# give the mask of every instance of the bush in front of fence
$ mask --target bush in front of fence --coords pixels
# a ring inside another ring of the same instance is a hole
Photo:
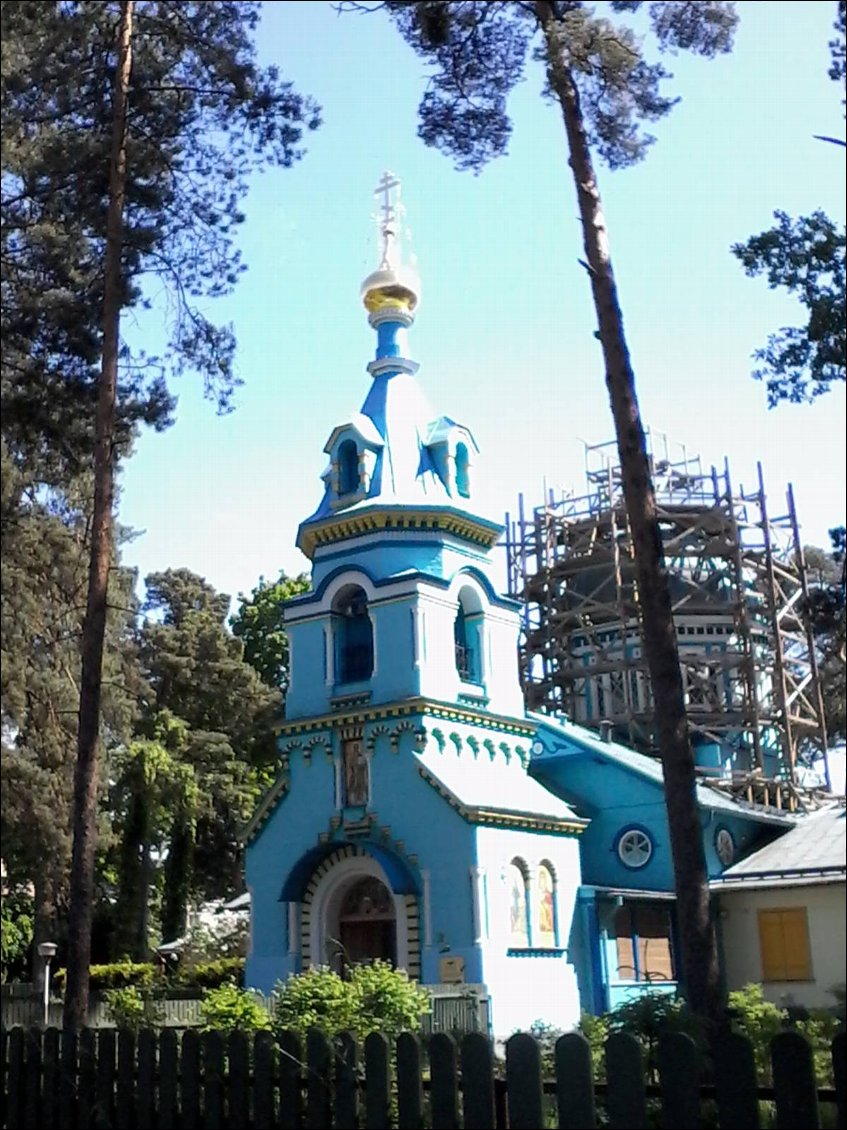
[[[291,1030],[305,1035],[311,1028],[318,1028],[332,1036],[347,1030],[362,1040],[371,1032],[380,1031],[392,1039],[405,1030],[418,1030],[422,1019],[431,1009],[430,994],[387,961],[376,961],[372,963],[352,966],[345,980],[328,968],[313,968],[304,973],[293,975],[278,984],[274,992],[273,1025],[276,1031]]]
[[[232,982],[204,992],[201,1008],[202,1031],[217,1031],[229,1033],[234,1031],[253,1032],[271,1029],[271,1017],[263,1002],[247,990],[241,989]]]

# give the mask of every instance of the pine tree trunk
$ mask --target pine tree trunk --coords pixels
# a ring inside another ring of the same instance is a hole
[[[39,947],[42,942],[54,941],[55,913],[53,884],[52,877],[48,876],[45,870],[35,876],[33,883],[33,895],[34,915],[32,949],[32,980],[34,992],[40,995],[43,991],[46,961],[39,953]]]
[[[562,110],[578,201],[621,468],[623,492],[633,538],[645,652],[651,681],[674,868],[683,973],[687,999],[694,1010],[706,1019],[719,1020],[723,1006],[714,923],[711,917],[706,863],[695,791],[695,768],[685,708],[683,685],[668,580],[643,429],[610,256],[608,238],[576,84],[559,46],[554,10],[550,2],[536,0],[536,14],[545,36],[548,77]]]
[[[128,124],[128,96],[132,59],[132,32],[134,0],[122,0],[115,75],[109,198],[104,275],[103,346],[96,415],[94,463],[94,499],[87,602],[82,635],[82,658],[77,759],[74,794],[74,830],[70,896],[67,979],[64,1013],[64,1026],[75,1031],[85,1024],[88,1006],[96,835],[101,684],[112,539],[114,481],[113,441],[118,365],[122,281],[121,266],[126,175],[126,143]]]

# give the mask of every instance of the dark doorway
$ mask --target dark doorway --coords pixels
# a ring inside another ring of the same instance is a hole
[[[394,904],[391,893],[379,879],[369,876],[355,881],[345,894],[339,916],[339,936],[342,970],[352,965],[381,959],[396,964],[396,934]]]

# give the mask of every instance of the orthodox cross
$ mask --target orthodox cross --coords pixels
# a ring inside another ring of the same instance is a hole
[[[382,215],[378,217],[383,242],[382,267],[390,266],[394,244],[397,233],[395,229],[400,207],[399,202],[399,195],[400,181],[391,173],[386,170],[373,194],[378,197],[382,197],[380,210]],[[396,196],[392,194],[396,188]]]

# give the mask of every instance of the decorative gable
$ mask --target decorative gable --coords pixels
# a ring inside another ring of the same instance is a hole
[[[371,487],[378,454],[385,444],[372,419],[359,412],[349,422],[335,427],[324,448],[331,459],[322,476],[329,492],[331,509],[338,509],[354,504],[366,497]]]
[[[434,467],[451,497],[469,498],[471,493],[472,471],[474,456],[479,450],[472,433],[465,427],[445,415],[435,420],[429,427],[425,446],[430,455]]]

